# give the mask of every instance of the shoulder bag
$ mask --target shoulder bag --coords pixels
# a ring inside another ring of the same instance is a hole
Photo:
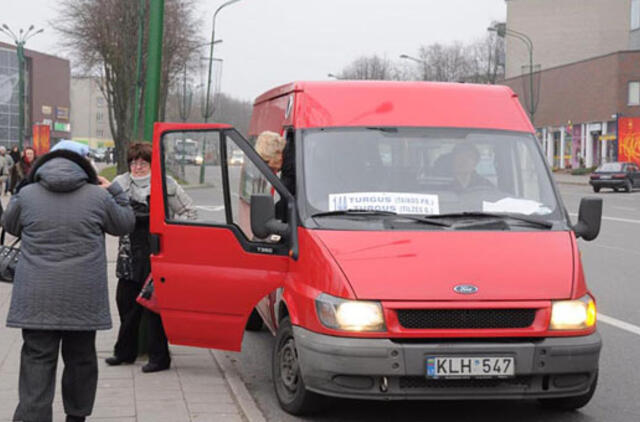
[[[10,245],[5,245],[5,231],[3,227],[0,237],[0,281],[12,283],[20,254],[20,248],[17,246],[20,241],[20,237],[16,238]]]

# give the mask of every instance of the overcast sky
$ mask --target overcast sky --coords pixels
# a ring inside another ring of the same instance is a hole
[[[236,97],[251,100],[267,89],[295,80],[326,80],[328,72],[338,73],[354,59],[362,55],[378,54],[394,60],[401,54],[416,54],[419,46],[435,42],[472,41],[483,37],[491,21],[506,19],[506,0],[242,0],[225,9],[218,15],[216,36],[224,42],[216,46],[215,56],[223,59],[222,90]],[[26,47],[51,54],[65,56],[58,44],[59,37],[51,27],[56,17],[56,0],[0,0],[0,24],[7,23],[14,29],[34,25],[45,28],[45,32],[28,42]],[[198,16],[206,17],[200,32],[205,40],[209,40],[211,28],[211,14],[224,0],[197,0],[199,5]],[[0,40],[9,41],[1,33]],[[133,8],[138,1],[130,0]]]

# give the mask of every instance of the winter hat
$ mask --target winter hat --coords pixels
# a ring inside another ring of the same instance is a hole
[[[79,142],[68,140],[62,140],[54,145],[51,149],[51,151],[62,150],[60,149],[72,151],[82,156],[82,157],[86,157],[89,153],[89,147],[86,145]]]

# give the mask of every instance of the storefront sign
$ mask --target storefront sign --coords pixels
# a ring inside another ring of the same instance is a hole
[[[69,108],[67,107],[58,107],[60,106],[56,107],[56,119],[64,120],[68,120],[69,118]]]
[[[618,124],[619,141],[618,148],[618,161],[627,161],[634,162],[640,166],[640,118],[620,118]]]
[[[63,132],[69,132],[71,131],[71,127],[69,123],[59,122],[56,121],[54,124],[54,131]]]
[[[41,109],[43,115],[51,115],[52,113],[52,108],[51,106],[43,105]]]
[[[33,145],[36,155],[39,156],[44,154],[48,152],[50,148],[50,126],[43,124],[34,124],[33,127]]]

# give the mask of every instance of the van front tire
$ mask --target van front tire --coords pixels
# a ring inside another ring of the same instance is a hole
[[[274,346],[272,360],[272,375],[274,387],[279,403],[283,410],[293,415],[303,415],[311,413],[319,409],[322,401],[323,397],[306,389],[301,373],[299,365],[298,355],[293,334],[292,326],[289,318],[285,317],[280,323],[277,333]]]
[[[588,392],[582,395],[576,396],[551,399],[540,399],[539,401],[542,406],[548,408],[563,411],[572,411],[583,407],[588,404],[595,392],[598,379],[597,373]]]

